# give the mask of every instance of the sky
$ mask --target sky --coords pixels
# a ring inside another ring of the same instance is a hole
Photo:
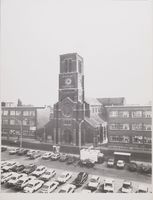
[[[76,52],[81,55],[84,59],[85,91],[85,96],[98,98],[109,97],[126,97],[126,104],[147,104],[152,98],[152,63],[153,43],[152,10],[152,0],[70,0],[1,0],[1,101],[16,101],[19,97],[24,104],[43,105],[52,105],[58,101],[58,85],[59,63],[59,55],[63,54]]]

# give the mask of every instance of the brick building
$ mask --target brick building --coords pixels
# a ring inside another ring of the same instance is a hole
[[[35,137],[35,133],[37,129],[38,123],[38,119],[37,110],[40,109],[44,109],[44,107],[35,107],[30,105],[28,106],[20,105],[16,105],[12,103],[3,102],[1,108],[1,119],[2,121],[1,126],[1,130],[2,136],[6,137],[9,139],[10,137],[14,137],[19,138],[21,135],[21,131],[24,138],[33,138]]]
[[[151,151],[152,131],[152,125],[151,127],[152,119],[152,115],[151,106],[147,105],[143,106],[139,105],[120,105],[116,106],[107,106],[105,107],[106,111],[106,117],[108,125],[108,147],[116,149],[134,150],[147,151]]]

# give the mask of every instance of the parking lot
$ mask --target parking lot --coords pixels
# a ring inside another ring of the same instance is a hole
[[[136,172],[130,172],[124,169],[123,170],[119,170],[115,168],[108,168],[106,167],[106,163],[100,164],[96,164],[94,168],[89,168],[81,167],[75,164],[68,165],[64,162],[54,161],[48,160],[44,160],[40,157],[33,160],[31,160],[27,157],[23,155],[24,156],[13,155],[9,155],[9,149],[13,147],[9,147],[7,150],[1,153],[1,160],[13,160],[19,162],[23,164],[35,163],[37,166],[42,165],[46,166],[48,168],[55,169],[56,171],[56,176],[51,179],[52,180],[56,180],[59,175],[64,171],[68,171],[73,173],[72,176],[65,184],[70,183],[74,180],[79,172],[84,171],[82,172],[86,172],[89,174],[88,179],[83,185],[83,186],[75,190],[75,192],[80,192],[85,188],[89,181],[92,175],[96,175],[100,176],[101,183],[103,183],[103,180],[107,178],[113,178],[115,182],[115,188],[114,192],[118,192],[122,185],[124,180],[132,181],[133,187],[133,192],[137,191],[138,187],[138,185],[143,183],[143,185],[146,185],[149,189],[150,193],[151,191],[151,177],[145,175],[139,174]],[[6,187],[5,183],[1,186],[1,192],[6,193],[17,192],[19,191],[15,191],[12,187],[10,188]],[[54,192],[54,193],[58,193],[61,188],[64,185],[60,185]],[[100,192],[98,188],[93,192]],[[42,151],[40,151],[40,154],[42,155],[45,153]],[[39,190],[35,192],[39,192]]]

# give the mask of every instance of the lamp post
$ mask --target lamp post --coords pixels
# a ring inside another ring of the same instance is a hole
[[[78,124],[79,124],[79,148],[81,148],[81,126],[84,121],[85,120],[81,120]]]

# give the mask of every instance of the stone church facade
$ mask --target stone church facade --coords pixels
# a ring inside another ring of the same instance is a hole
[[[58,98],[58,102],[54,105],[53,134],[53,138],[54,144],[61,145],[80,146],[78,147],[89,145],[97,145],[98,142],[103,143],[107,143],[107,130],[106,128],[107,124],[99,115],[101,112],[101,107],[102,107],[101,103],[95,100],[93,100],[97,102],[92,103],[92,100],[88,102],[85,100],[84,87],[84,65],[82,57],[76,53],[70,53],[68,54],[60,55],[60,66],[59,83]]]

